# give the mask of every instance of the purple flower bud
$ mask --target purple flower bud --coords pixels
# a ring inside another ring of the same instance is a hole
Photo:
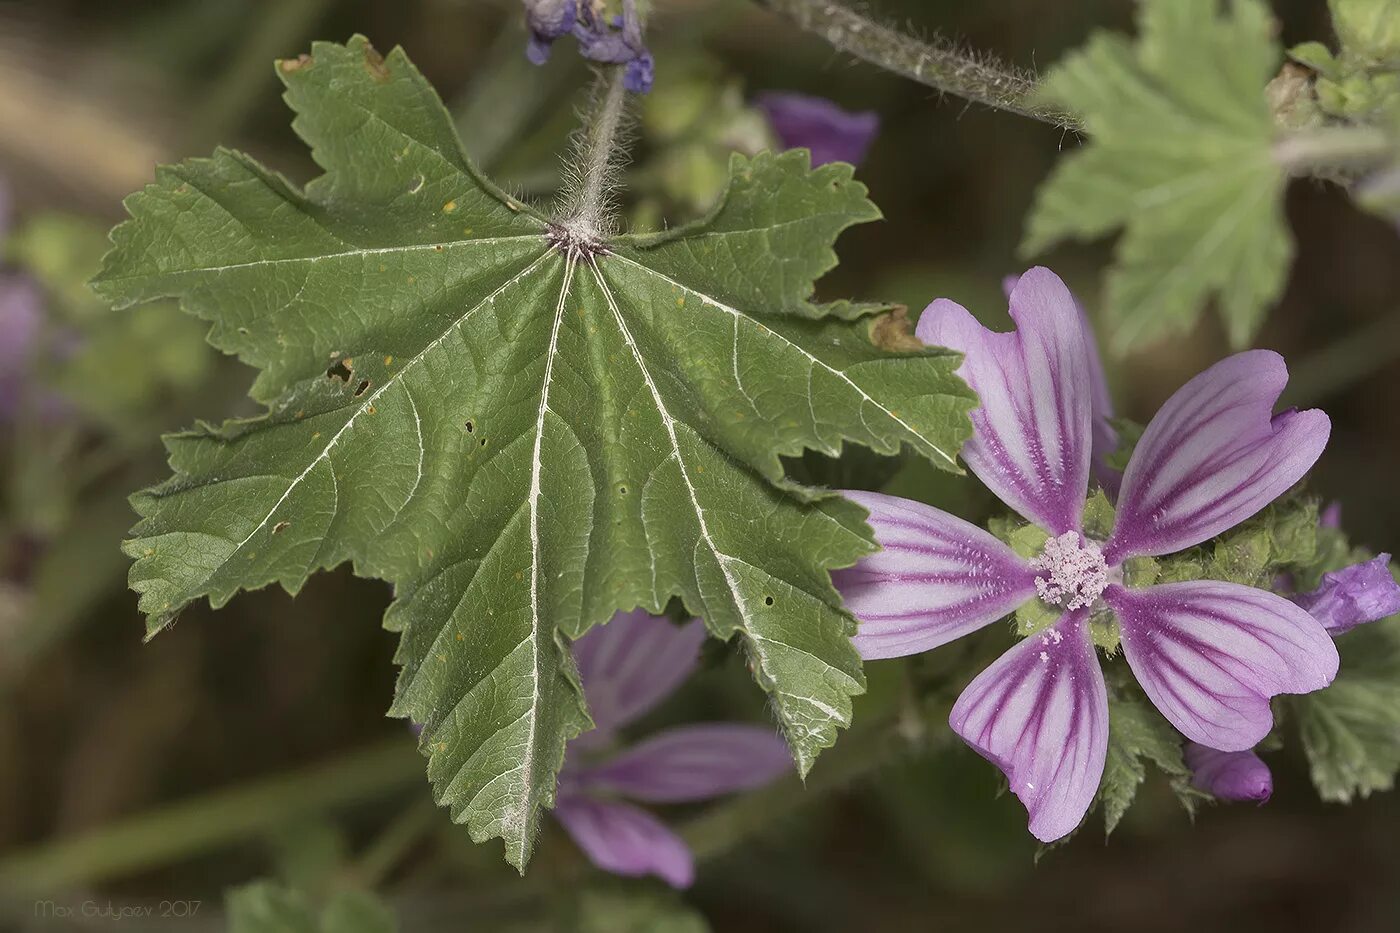
[[[1262,804],[1270,798],[1272,791],[1272,777],[1268,766],[1252,751],[1223,752],[1192,742],[1187,742],[1184,751],[1185,763],[1192,772],[1191,782],[1193,786],[1219,799],[1229,801],[1254,801]]]
[[[1382,554],[1374,559],[1324,574],[1320,586],[1313,591],[1295,595],[1293,601],[1309,612],[1335,637],[1362,624],[1379,620],[1400,612],[1400,589],[1389,570],[1390,554]]]
[[[840,160],[855,165],[862,161],[879,127],[879,116],[872,111],[848,112],[826,99],[788,92],[767,92],[758,96],[757,103],[766,113],[770,123],[784,148],[805,148],[810,149],[813,167]]]
[[[627,63],[624,73],[624,87],[630,92],[638,94],[645,94],[649,92],[653,84],[654,78],[654,62],[651,53],[644,51]]]
[[[527,24],[530,34],[526,52],[528,60],[537,65],[542,65],[548,60],[553,42],[573,31],[577,21],[577,0],[524,0]]]

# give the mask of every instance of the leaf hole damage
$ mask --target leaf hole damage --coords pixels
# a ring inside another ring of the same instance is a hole
[[[764,597],[764,602],[766,606],[773,606],[775,602],[774,597],[770,595]]]
[[[473,433],[475,428],[473,421],[469,419],[465,423],[465,430],[469,433]]]
[[[279,522],[272,528],[272,534],[277,535],[285,531],[290,525],[289,521],[284,520]]]
[[[353,371],[345,361],[337,361],[330,366],[326,371],[326,377],[329,379],[339,379],[348,385],[353,375]]]
[[[353,393],[356,398],[360,397],[370,386],[372,382],[368,379],[363,379],[358,385]]]

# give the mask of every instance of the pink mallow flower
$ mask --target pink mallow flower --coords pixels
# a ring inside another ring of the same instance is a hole
[[[1122,652],[1149,699],[1184,736],[1214,750],[1245,751],[1257,744],[1271,729],[1270,697],[1322,689],[1337,674],[1338,653],[1324,627],[1299,606],[1274,593],[1226,582],[1202,580],[1133,588],[1124,585],[1123,563],[1134,556],[1163,556],[1200,544],[1252,516],[1298,481],[1321,455],[1331,427],[1322,411],[1272,411],[1288,377],[1281,356],[1254,350],[1227,358],[1188,382],[1170,398],[1143,433],[1122,478],[1113,530],[1105,541],[1090,540],[1082,530],[1094,431],[1095,359],[1092,338],[1069,290],[1053,272],[1037,267],[1020,278],[1009,296],[1015,332],[993,333],[951,300],[934,301],[918,321],[917,336],[927,344],[949,347],[966,355],[958,372],[980,396],[963,456],[968,467],[1007,505],[1050,535],[1042,553],[1029,562],[984,529],[918,502],[867,492],[846,493],[870,511],[870,524],[884,550],[833,576],[861,626],[854,643],[867,660],[925,652],[990,624],[1036,598],[1061,611],[1056,621],[1013,646],[968,686],[952,709],[950,725],[967,743],[1002,770],[1028,811],[1030,833],[1047,843],[1069,834],[1083,819],[1101,782],[1108,741],[1108,697],[1089,623],[1116,621]]]
[[[636,610],[620,614],[574,643],[573,651],[595,728],[571,741],[559,780],[555,817],[593,863],[605,871],[625,876],[657,875],[676,888],[688,887],[694,880],[694,859],[685,842],[654,815],[626,801],[657,804],[698,802],[762,786],[793,771],[792,759],[784,741],[769,727],[728,723],[705,723],[673,727],[617,751],[618,731],[659,705],[694,672],[706,631],[698,620],[679,626]]]

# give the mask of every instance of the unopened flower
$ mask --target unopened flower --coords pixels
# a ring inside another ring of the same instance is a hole
[[[623,81],[627,90],[640,94],[650,92],[654,77],[654,61],[644,42],[635,0],[622,0],[622,14],[610,21],[591,0],[524,0],[530,39],[526,50],[529,61],[543,65],[549,58],[553,42],[571,33],[577,41],[581,55],[592,62],[624,66]]]
[[[850,112],[823,98],[787,92],[766,92],[756,97],[756,103],[765,113],[781,145],[786,149],[805,148],[811,152],[811,162],[814,167],[837,161],[858,165],[862,162],[879,128],[879,116],[873,111]]]
[[[1221,800],[1266,802],[1272,794],[1272,777],[1269,767],[1251,750],[1227,752],[1214,749],[1192,742],[1187,742],[1184,751],[1185,764],[1192,773],[1191,782],[1193,786]]]
[[[675,887],[687,887],[694,879],[693,857],[683,840],[650,813],[624,800],[663,804],[701,801],[764,785],[792,771],[792,759],[783,740],[769,728],[731,723],[705,723],[669,728],[621,750],[614,750],[620,729],[656,707],[682,684],[696,668],[705,630],[699,620],[677,627],[666,620],[639,611],[618,614],[609,623],[590,632],[574,645],[574,654],[595,728],[571,741],[559,780],[555,816],[591,861],[601,869],[620,875],[657,875]]]
[[[1047,546],[1033,562],[981,528],[921,503],[868,492],[846,493],[866,509],[882,551],[833,576],[861,625],[855,641],[864,658],[886,658],[924,652],[972,632],[1039,598],[1062,613],[1053,623],[1023,639],[975,679],[957,700],[949,720],[962,739],[1003,770],[1029,813],[1031,834],[1050,842],[1074,830],[1090,807],[1102,777],[1108,738],[1107,692],[1089,626],[1117,634],[1127,662],[1156,708],[1188,739],[1227,752],[1253,748],[1272,728],[1271,696],[1320,690],[1336,676],[1338,652],[1320,622],[1278,594],[1226,582],[1200,580],[1131,588],[1123,582],[1125,560],[1169,554],[1202,543],[1252,516],[1296,483],[1322,454],[1331,426],[1322,411],[1271,412],[1288,378],[1282,358],[1269,351],[1251,351],[1231,356],[1192,379],[1169,399],[1145,430],[1124,473],[1112,533],[1102,542],[1085,536],[1082,520],[1090,472],[1093,425],[1092,336],[1063,281],[1046,269],[1033,269],[1020,278],[1009,298],[1015,332],[991,332],[953,301],[937,300],[923,313],[916,332],[923,341],[963,352],[960,373],[981,399],[963,457],[969,468],[1008,506],[1048,533]]]
[[[1359,625],[1375,621],[1400,613],[1400,588],[1390,571],[1390,554],[1382,554],[1373,559],[1324,574],[1319,587],[1309,592],[1292,596],[1293,601],[1306,610],[1333,636],[1342,634]]]
[[[527,25],[530,35],[526,56],[535,64],[543,64],[548,60],[553,42],[572,32],[577,21],[577,0],[524,0]]]

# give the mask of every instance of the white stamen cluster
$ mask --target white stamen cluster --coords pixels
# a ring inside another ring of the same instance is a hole
[[[1035,580],[1036,589],[1041,600],[1050,605],[1058,605],[1070,610],[1091,606],[1099,597],[1108,584],[1108,569],[1101,550],[1095,543],[1082,540],[1078,532],[1070,531],[1047,540],[1041,553],[1030,565],[1039,572]]]

